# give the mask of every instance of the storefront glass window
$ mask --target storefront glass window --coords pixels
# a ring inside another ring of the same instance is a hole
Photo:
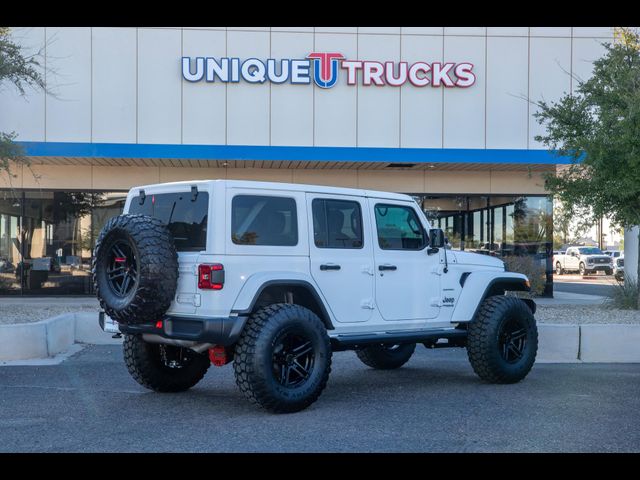
[[[0,294],[47,295],[92,294],[91,269],[91,256],[97,234],[108,218],[121,213],[126,193],[39,191],[0,192],[0,216],[3,220],[0,226]]]
[[[548,293],[550,291],[552,280],[552,259],[551,255],[552,237],[552,201],[546,196],[481,196],[477,195],[440,197],[414,195],[429,220],[436,226],[443,229],[449,239],[452,248],[500,257],[519,255],[532,256],[547,272]]]

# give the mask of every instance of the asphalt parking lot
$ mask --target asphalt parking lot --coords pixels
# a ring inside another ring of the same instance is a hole
[[[571,274],[557,275],[554,273],[553,277],[554,287],[554,291],[592,295],[607,296],[611,296],[617,282],[613,276],[599,275],[593,275],[583,276],[576,274]]]
[[[131,379],[122,361],[120,346],[89,346],[61,364],[52,366],[0,366],[0,452],[329,452],[533,452],[587,452],[640,451],[640,368],[640,364],[537,364],[527,378],[519,384],[506,386],[482,384],[472,371],[462,349],[429,351],[419,346],[410,362],[398,371],[375,371],[362,365],[353,352],[336,352],[330,382],[319,401],[303,412],[286,415],[266,414],[247,403],[235,386],[231,366],[211,369],[203,381],[189,392],[178,394],[159,394],[146,391]]]

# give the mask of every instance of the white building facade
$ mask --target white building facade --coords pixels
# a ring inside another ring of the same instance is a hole
[[[125,191],[133,185],[204,178],[231,178],[335,185],[412,193],[435,223],[446,229],[454,248],[472,249],[496,255],[527,253],[547,259],[551,206],[545,194],[543,175],[565,161],[550,154],[534,138],[544,132],[534,117],[538,100],[553,101],[576,88],[577,80],[590,77],[593,61],[604,53],[603,43],[612,41],[613,29],[605,27],[351,27],[49,28],[14,28],[11,33],[29,55],[38,53],[49,94],[31,89],[24,98],[6,83],[0,92],[0,131],[15,131],[32,163],[31,169],[14,167],[14,178],[0,178],[0,256],[7,265],[0,293],[91,293],[90,281],[82,275],[98,228],[107,216],[116,213]],[[49,272],[31,281],[16,266],[30,270],[36,258],[50,259]],[[62,278],[72,265],[74,281]]]

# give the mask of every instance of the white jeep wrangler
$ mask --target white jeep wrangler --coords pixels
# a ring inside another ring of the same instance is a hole
[[[94,251],[93,278],[101,307],[124,335],[124,358],[131,376],[146,388],[162,392],[185,391],[201,380],[211,363],[220,366],[233,361],[237,385],[250,401],[272,412],[294,412],[306,408],[318,398],[327,383],[333,351],[355,350],[362,363],[377,369],[397,369],[409,360],[418,342],[428,348],[466,347],[472,368],[485,382],[514,383],[526,377],[536,359],[537,343],[534,301],[510,293],[530,290],[526,275],[506,271],[502,261],[485,255],[447,250],[442,230],[432,228],[416,202],[408,195],[355,189],[293,184],[221,180],[159,184],[133,188],[128,195],[123,214],[108,221],[100,234]],[[99,322],[104,330],[105,314]]]

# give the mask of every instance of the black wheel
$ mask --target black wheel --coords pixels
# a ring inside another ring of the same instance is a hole
[[[580,263],[579,266],[579,274],[583,276],[587,274],[587,271],[585,267],[584,263]]]
[[[538,339],[537,329],[534,317],[529,308],[522,300],[515,297],[499,296],[493,296],[486,299],[482,304],[476,317],[469,325],[467,343],[468,358],[476,374],[483,380],[493,383],[514,383],[520,381],[528,374],[534,363],[537,351]]]
[[[153,217],[142,215],[120,215],[109,220],[102,230],[96,243],[92,268],[94,286],[102,309],[112,318],[123,324],[151,322],[160,319],[169,307],[174,297],[177,285],[178,269],[178,258],[172,235],[162,221]]]
[[[288,304],[273,304],[260,309],[250,317],[235,348],[234,367],[237,385],[242,392],[252,403],[275,413],[287,413],[303,410],[317,400],[327,383],[331,365],[331,350],[329,338],[322,322],[312,311],[298,305]]]
[[[410,344],[386,344],[370,345],[361,349],[356,351],[358,358],[366,365],[375,369],[395,369],[399,368],[408,362],[414,352],[416,346],[415,342]]]
[[[190,349],[176,346],[149,343],[144,341],[140,335],[125,335],[123,346],[123,351],[125,363],[130,374],[143,387],[159,392],[178,392],[187,390],[197,384],[204,376],[211,364],[207,355],[198,353]]]
[[[558,275],[562,275],[564,274],[564,270],[561,265],[560,262],[557,262],[556,265],[556,274]]]
[[[613,270],[611,268],[607,268],[606,270],[605,268],[605,274],[607,275],[611,275],[613,274]]]

